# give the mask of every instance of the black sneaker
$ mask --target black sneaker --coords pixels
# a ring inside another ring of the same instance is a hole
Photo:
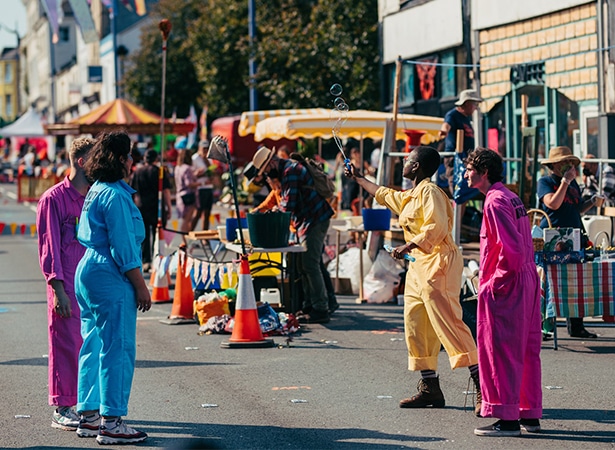
[[[328,323],[330,320],[330,316],[328,311],[324,311],[312,310],[310,313],[299,317],[298,318],[299,323],[313,324],[322,323]]]
[[[489,426],[477,428],[474,430],[474,434],[478,436],[508,437],[515,437],[521,435],[521,430],[519,420],[512,421],[498,420],[498,421]]]
[[[537,433],[541,431],[541,428],[539,419],[520,419],[519,422],[521,430],[531,433]]]

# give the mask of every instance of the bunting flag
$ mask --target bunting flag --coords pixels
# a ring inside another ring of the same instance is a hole
[[[59,40],[59,23],[58,4],[58,0],[42,0],[41,3],[46,14],[52,31],[52,41],[55,45]]]
[[[121,0],[123,5],[125,6],[128,11],[132,12],[134,11],[132,6],[130,2],[130,0]]]
[[[200,127],[200,140],[207,140],[208,138],[207,120],[208,110],[208,106],[206,105],[203,109],[201,114],[199,123]]]
[[[193,148],[194,145],[197,137],[196,127],[195,125],[192,132],[188,133],[187,140],[187,148]],[[193,105],[191,105],[188,117],[187,116],[186,121],[192,123],[192,124],[196,124],[197,120],[195,109]]]
[[[145,4],[145,0],[134,0],[135,4],[136,13],[140,16],[143,16],[147,14],[146,6]]]
[[[81,31],[83,39],[86,44],[98,42],[99,40],[88,4],[86,0],[68,0],[78,25]]]

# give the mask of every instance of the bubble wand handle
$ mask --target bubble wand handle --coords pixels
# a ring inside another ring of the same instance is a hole
[[[407,253],[403,255],[404,259],[411,262],[415,262],[416,260],[413,256]],[[389,245],[384,245],[383,247],[388,253],[392,253],[393,252],[393,248]]]

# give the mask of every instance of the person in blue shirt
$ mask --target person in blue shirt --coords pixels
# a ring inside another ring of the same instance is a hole
[[[140,442],[147,438],[147,434],[129,427],[123,422],[121,416],[126,415],[134,371],[136,354],[136,322],[137,310],[145,312],[151,308],[151,296],[141,271],[141,244],[145,237],[145,229],[142,217],[132,198],[135,191],[123,180],[131,174],[132,161],[130,136],[123,132],[102,133],[97,140],[84,167],[86,176],[94,182],[85,199],[78,226],[77,239],[87,249],[77,268],[75,278],[75,290],[81,313],[81,329],[83,344],[80,351],[77,408],[82,416],[76,434],[81,437],[96,437],[98,444],[126,444]]]
[[[581,215],[590,209],[595,204],[595,196],[588,200],[584,201],[581,194],[581,190],[576,180],[577,174],[576,168],[580,163],[580,159],[574,155],[568,147],[558,146],[550,149],[548,158],[541,162],[549,169],[549,174],[538,179],[537,194],[541,209],[546,212],[553,228],[568,227],[584,230]],[[567,330],[571,337],[584,338],[594,338],[598,336],[585,329],[582,318],[567,318]],[[549,226],[545,218],[543,218],[540,227],[545,229]],[[581,247],[585,249],[586,239],[583,234]]]
[[[444,138],[444,152],[456,152],[456,147],[457,131],[462,129],[464,133],[463,152],[463,157],[467,157],[467,152],[475,149],[475,137],[471,119],[473,114],[479,108],[479,103],[483,101],[478,92],[479,91],[469,89],[461,91],[458,101],[455,103],[455,107],[446,113],[439,135],[440,139]],[[453,178],[454,164],[454,157],[445,157],[438,171],[438,185],[452,196],[454,192]]]

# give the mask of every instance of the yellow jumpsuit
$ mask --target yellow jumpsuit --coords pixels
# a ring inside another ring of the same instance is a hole
[[[443,191],[429,180],[425,178],[414,188],[403,192],[384,187],[379,188],[375,196],[377,202],[387,207],[399,216],[399,225],[403,229],[406,242],[412,242],[419,246],[410,252],[417,260],[409,264],[404,291],[404,327],[409,359],[409,371],[436,370],[441,343],[448,354],[451,368],[466,367],[478,363],[476,346],[470,331],[462,319],[462,310],[459,299],[461,288],[463,261],[461,253],[452,238],[453,210],[449,199]]]

